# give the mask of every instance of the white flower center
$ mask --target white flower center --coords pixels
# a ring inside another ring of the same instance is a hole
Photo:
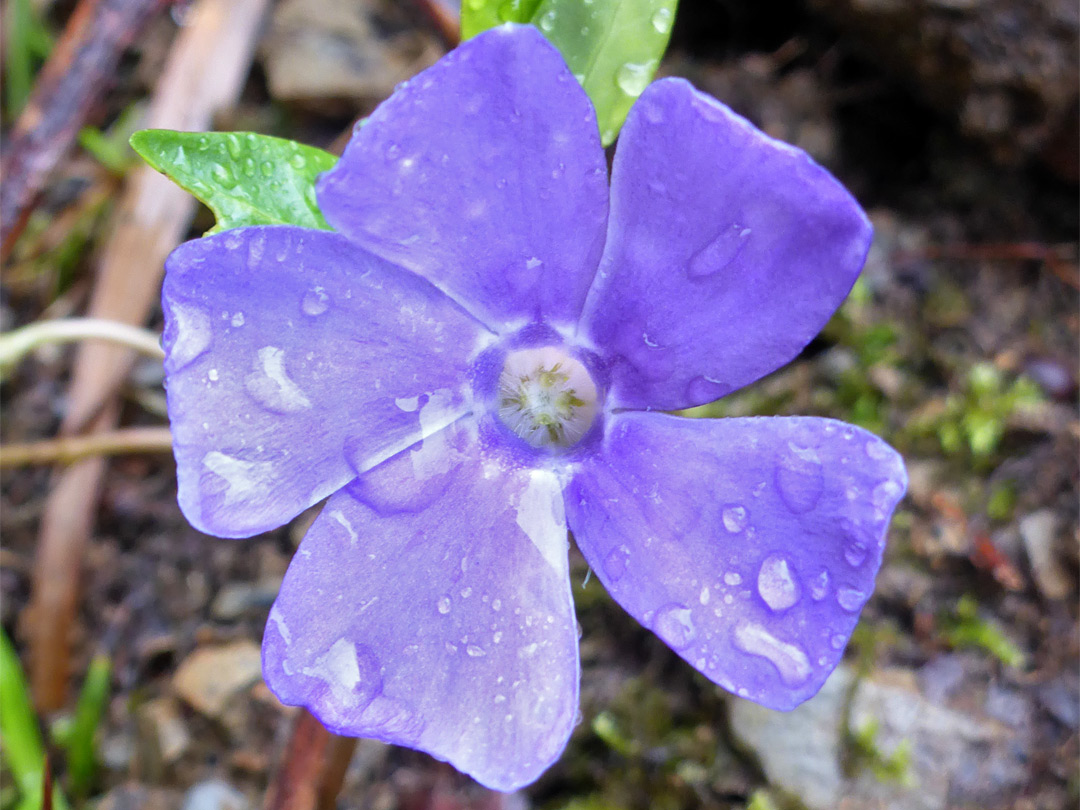
[[[548,346],[540,348],[518,350],[508,354],[499,380],[498,411],[501,420],[517,435],[533,447],[571,447],[582,438],[594,421],[598,405],[598,395],[596,386],[584,365],[561,348]]]

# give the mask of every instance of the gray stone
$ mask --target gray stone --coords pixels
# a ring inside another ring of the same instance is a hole
[[[770,783],[801,800],[811,810],[832,810],[841,805],[848,810],[945,810],[953,793],[970,794],[969,779],[983,778],[982,763],[993,760],[1006,785],[994,784],[998,790],[1023,776],[1022,764],[1009,755],[1010,730],[989,720],[973,718],[928,701],[918,691],[913,672],[887,670],[861,682],[853,692],[850,714],[850,729],[859,730],[874,722],[878,728],[874,743],[886,757],[903,744],[910,746],[911,757],[910,778],[902,782],[882,782],[866,769],[848,779],[841,761],[844,706],[855,676],[843,666],[836,671],[817,696],[789,713],[776,712],[739,699],[731,707],[732,730],[741,741],[755,752]],[[954,774],[964,774],[963,784],[954,784]]]

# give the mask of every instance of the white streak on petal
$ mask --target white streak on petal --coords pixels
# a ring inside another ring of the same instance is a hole
[[[529,538],[547,562],[557,571],[562,572],[568,568],[568,545],[560,486],[556,477],[550,472],[535,470],[530,473],[529,483],[521,493],[517,506],[516,522]]]
[[[303,674],[324,681],[330,688],[338,704],[344,707],[354,706],[357,701],[356,689],[360,680],[360,671],[355,646],[341,637],[322,655],[315,660],[312,665],[305,667],[301,670]]]
[[[411,460],[415,477],[419,480],[424,480],[434,475],[443,474],[449,470],[452,459],[446,436],[440,431],[448,425],[460,417],[462,409],[454,406],[453,392],[449,389],[439,389],[428,395],[428,400],[420,409],[418,416],[421,433],[424,438],[420,446],[411,452]]]
[[[354,547],[358,545],[358,534],[352,525],[340,510],[332,510],[328,515],[343,527],[349,535],[350,543]]]
[[[192,306],[173,301],[169,307],[169,313],[175,325],[175,338],[170,349],[170,359],[175,369],[183,368],[204,352],[209,347],[212,337],[212,330],[209,317],[205,312]]]
[[[203,458],[203,465],[226,482],[225,504],[230,505],[240,502],[247,502],[259,497],[269,488],[275,477],[273,462],[244,461],[217,451],[210,451]]]

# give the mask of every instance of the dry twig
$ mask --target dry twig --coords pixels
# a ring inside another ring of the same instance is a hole
[[[69,634],[77,603],[77,591],[84,550],[92,529],[105,462],[100,456],[73,463],[60,474],[43,513],[30,602],[22,621],[29,644],[29,665],[33,694],[39,709],[48,712],[63,706],[69,670]],[[215,112],[234,103],[246,78],[267,0],[199,0],[190,10],[168,58],[148,114],[147,126],[191,130],[208,129]],[[192,197],[145,166],[131,173],[111,234],[105,246],[88,314],[137,325],[148,317],[159,288],[163,259],[185,234],[196,206]],[[131,351],[104,344],[84,344],[77,355],[62,436],[107,431],[114,427],[118,410],[111,396],[131,365]]]

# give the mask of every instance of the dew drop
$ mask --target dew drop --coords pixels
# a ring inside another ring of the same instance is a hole
[[[237,312],[233,314],[230,320],[231,325],[235,328],[238,328],[243,326],[245,322],[245,318],[242,312]]]
[[[449,613],[451,608],[451,601],[449,597],[443,597],[438,604],[438,612],[444,615]]]
[[[742,583],[742,578],[738,573],[732,572],[724,573],[723,579],[726,585],[733,587],[737,586]]]
[[[671,27],[673,19],[673,14],[671,9],[667,7],[661,7],[652,15],[651,22],[653,27],[658,33],[663,34],[667,33]]]
[[[554,11],[548,11],[540,17],[538,24],[541,30],[549,34],[553,29],[556,17]]]
[[[745,529],[747,521],[747,510],[742,505],[731,505],[724,507],[722,514],[722,521],[726,530],[731,533],[737,533],[741,532]]]
[[[791,570],[788,560],[780,555],[771,555],[764,560],[759,571],[757,582],[758,591],[761,597],[773,611],[785,611],[800,601],[801,590]]]
[[[303,313],[309,316],[317,316],[326,312],[329,307],[329,296],[323,287],[318,286],[306,292],[302,299],[301,306]]]
[[[868,552],[865,546],[858,541],[853,540],[846,545],[844,552],[844,556],[847,563],[853,567],[858,568],[865,562]]]
[[[840,634],[834,634],[830,639],[830,645],[833,649],[838,650],[842,649],[845,645],[845,637]]]
[[[683,649],[692,642],[696,635],[696,631],[692,619],[691,611],[683,605],[676,603],[668,603],[657,610],[654,622],[654,628],[657,634],[670,646],[676,650]]]
[[[823,491],[824,481],[822,466],[814,450],[789,443],[788,450],[778,462],[775,474],[775,482],[782,500],[791,511],[797,514],[801,514],[811,511],[817,504]]]
[[[734,635],[734,643],[737,648],[748,654],[764,658],[775,666],[785,684],[792,687],[802,685],[811,675],[811,666],[806,654],[802,649],[794,644],[784,642],[778,639],[762,626],[748,622],[737,626]]]
[[[474,645],[468,645],[466,649],[467,655],[471,657],[482,657],[487,654],[483,649],[478,646]]]
[[[818,575],[811,580],[810,587],[811,598],[815,601],[820,601],[826,597],[828,593],[829,581],[829,576],[827,571],[823,569]]]
[[[691,257],[687,267],[687,275],[694,280],[711,276],[725,269],[736,260],[745,247],[752,232],[750,228],[745,228],[738,224],[734,224],[722,230],[720,234]]]
[[[883,442],[875,438],[867,441],[864,448],[867,456],[873,460],[879,461],[884,460],[890,456],[890,448]]]
[[[874,489],[871,496],[872,502],[875,508],[880,511],[888,510],[895,502],[899,498],[902,488],[899,483],[893,480],[885,480],[878,484]]]
[[[837,590],[837,601],[842,608],[850,612],[856,612],[861,608],[866,598],[866,594],[862,591],[851,587],[842,587]]]
[[[603,562],[603,567],[604,571],[612,582],[617,582],[625,573],[629,559],[629,551],[624,545],[608,553]]]
[[[212,173],[216,184],[226,190],[234,188],[237,184],[237,180],[233,172],[225,166],[221,164],[215,164],[212,170]]]
[[[643,63],[636,63],[628,62],[622,65],[616,72],[616,84],[622,92],[633,98],[640,96],[648,84],[657,64],[653,59]]]

